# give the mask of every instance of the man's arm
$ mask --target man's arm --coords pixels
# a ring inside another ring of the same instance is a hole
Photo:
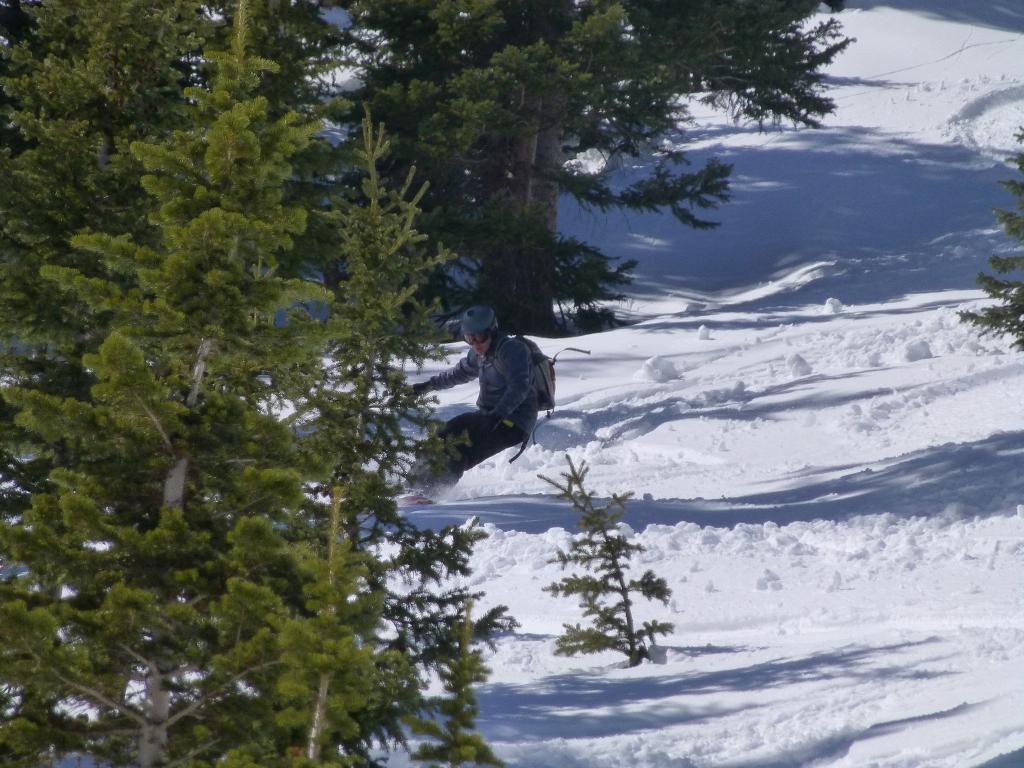
[[[424,381],[414,385],[414,391],[419,393],[449,388],[461,384],[467,383],[478,378],[479,370],[477,356],[471,351],[450,369],[435,375]]]

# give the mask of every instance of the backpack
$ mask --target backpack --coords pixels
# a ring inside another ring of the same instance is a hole
[[[520,334],[514,337],[526,345],[531,358],[531,377],[537,396],[538,409],[547,411],[546,417],[550,417],[555,407],[555,386],[556,382],[555,363],[559,354],[564,351],[570,350],[589,355],[591,351],[573,347],[567,347],[557,353],[552,357],[548,357],[533,340]],[[536,443],[536,426],[533,433],[525,438],[517,453],[508,462],[513,463],[526,449],[531,437]]]
[[[526,345],[530,354],[532,365],[532,380],[537,393],[538,409],[546,411],[549,418],[555,407],[555,388],[556,382],[555,363],[559,354],[565,351],[573,351],[589,355],[591,351],[575,347],[567,347],[561,350],[552,357],[548,357],[533,340],[518,333],[515,337]]]
[[[547,356],[533,340],[520,334],[515,337],[526,345],[530,354],[533,384],[537,394],[538,409],[548,411],[549,417],[555,406],[555,386],[556,382],[555,365],[555,359]]]

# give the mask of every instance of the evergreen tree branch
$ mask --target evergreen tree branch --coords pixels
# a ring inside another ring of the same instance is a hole
[[[103,705],[120,715],[126,717],[140,726],[146,726],[148,721],[146,717],[129,706],[111,698],[95,687],[80,682],[63,674],[54,668],[51,672],[57,680],[83,695],[95,704]]]
[[[174,450],[174,446],[170,438],[164,429],[160,420],[140,395],[136,395],[136,401],[149,419],[160,436],[163,443],[169,453],[173,454]]]
[[[202,697],[191,702],[186,706],[168,716],[166,723],[169,727],[186,718],[193,716],[211,701],[215,700],[220,696],[231,691],[240,683],[259,673],[281,666],[282,662],[278,660],[273,660],[252,665],[236,673],[215,688],[211,689]]]
[[[194,760],[202,755],[209,753],[221,740],[217,739],[210,739],[191,749],[179,758],[170,760],[161,768],[177,768],[180,766],[192,766]]]

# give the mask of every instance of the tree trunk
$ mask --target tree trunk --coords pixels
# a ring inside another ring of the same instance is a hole
[[[189,468],[189,461],[187,456],[180,456],[165,478],[163,493],[163,508],[184,509],[184,500]],[[191,384],[189,393],[186,397],[185,404],[188,409],[194,409],[198,403],[202,381],[204,376],[208,357],[213,349],[213,341],[205,338],[199,345],[191,374]]]
[[[141,729],[139,742],[138,759],[139,768],[154,768],[164,764],[168,742],[167,722],[170,715],[171,695],[164,685],[162,675],[154,664],[149,670],[146,677],[145,725]]]
[[[505,140],[506,166],[493,181],[493,200],[504,198],[509,207],[506,228],[513,233],[500,248],[483,256],[480,278],[481,291],[484,295],[507,298],[497,306],[500,322],[507,330],[553,334],[559,330],[554,310],[556,279],[554,245],[557,235],[557,209],[559,190],[555,175],[564,162],[563,137],[567,106],[566,94],[547,85],[543,91],[531,91],[531,84],[525,83],[519,99],[519,114],[526,129]],[[531,16],[530,37],[557,46],[558,31],[573,15],[573,0],[546,1]]]
[[[313,763],[319,762],[322,748],[321,741],[327,718],[327,706],[332,677],[331,672],[323,671],[320,676],[308,735],[306,757]],[[327,577],[333,599],[333,592],[337,584],[338,552],[338,541],[342,533],[340,515],[342,488],[334,487],[332,494],[331,516],[328,534],[327,553]],[[326,607],[327,613],[333,617],[336,611],[332,603]]]
[[[557,210],[559,187],[553,177],[563,162],[562,135],[564,121],[565,97],[553,94],[546,97],[523,97],[524,111],[534,115],[534,129],[511,141],[508,151],[508,171],[505,176],[503,196],[508,207],[508,224],[515,223],[515,236],[508,238],[502,246],[484,256],[480,276],[480,289],[486,295],[507,298],[496,307],[502,326],[510,331],[557,334],[558,326],[554,311],[555,284],[556,280],[554,255],[551,248],[557,235]]]
[[[186,457],[180,457],[165,477],[162,507],[172,509],[183,509],[185,489],[187,480],[189,462]]]

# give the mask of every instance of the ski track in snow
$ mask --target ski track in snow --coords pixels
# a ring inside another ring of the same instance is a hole
[[[1024,119],[1024,7],[957,0],[853,0],[839,17],[856,42],[827,73],[838,110],[819,132],[784,128],[764,134],[701,108],[680,142],[696,160],[715,154],[734,164],[734,200],[715,214],[720,230],[696,233],[661,215],[598,215],[562,205],[563,232],[596,242],[611,255],[640,261],[631,297],[619,307],[632,326],[572,340],[593,355],[564,354],[558,361],[559,406],[515,465],[501,455],[475,468],[438,504],[405,511],[420,524],[435,527],[479,518],[490,536],[475,551],[470,585],[485,592],[482,608],[504,603],[523,625],[485,653],[492,675],[479,689],[479,730],[514,768],[792,768],[940,768],[1024,766],[1024,360],[1005,337],[979,335],[957,313],[985,305],[973,281],[991,254],[1019,250],[995,224],[991,209],[1014,205],[998,182],[1014,176],[1007,160]],[[656,570],[674,591],[669,605],[637,605],[639,616],[675,623],[650,662],[628,670],[614,654],[564,659],[552,653],[563,623],[582,620],[578,606],[541,591],[564,574],[551,559],[570,544],[575,518],[540,476],[559,477],[567,455],[590,464],[589,488],[601,496],[631,492],[622,531],[647,549],[632,567]],[[438,416],[447,419],[475,397],[468,387],[440,393]],[[643,159],[616,172],[625,184],[651,167]],[[551,354],[569,342],[539,340]]]

